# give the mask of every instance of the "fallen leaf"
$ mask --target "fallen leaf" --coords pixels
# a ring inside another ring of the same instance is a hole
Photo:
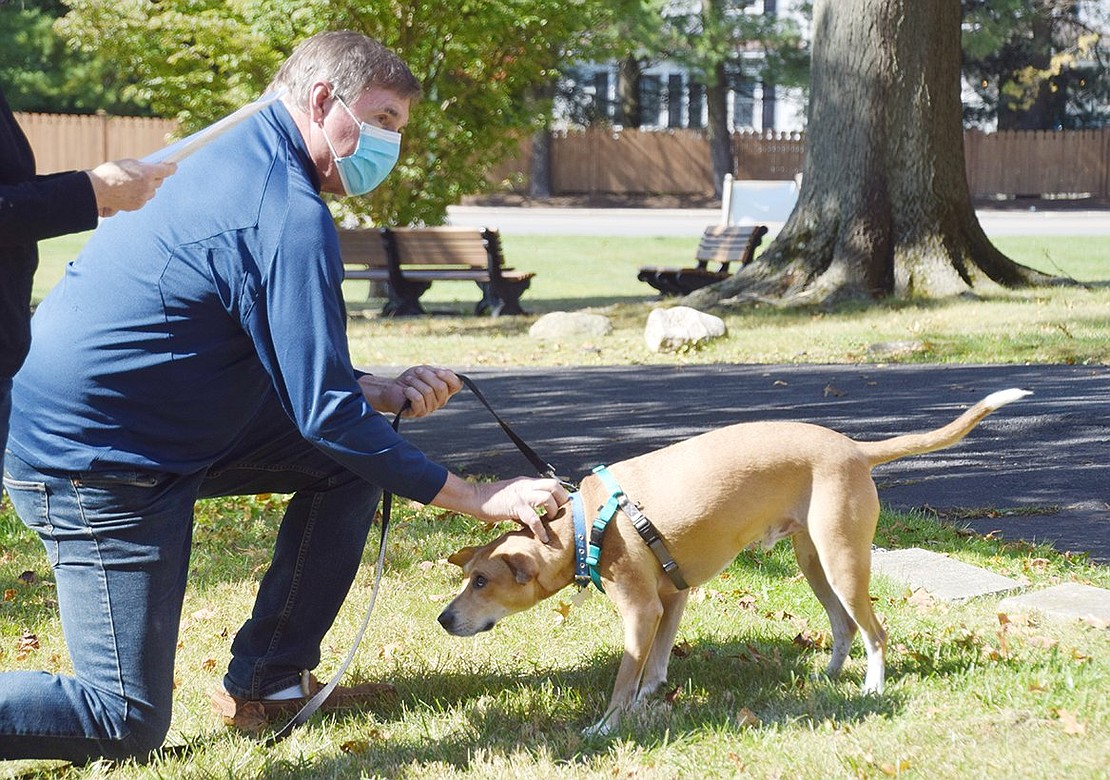
[[[1032,647],[1046,650],[1055,648],[1058,644],[1058,640],[1049,637],[1041,636],[1032,636],[1027,639],[1027,643]]]
[[[735,764],[737,771],[742,772],[746,771],[747,766],[746,764],[740,755],[734,752],[730,752],[728,755],[729,760]]]
[[[692,647],[689,642],[685,640],[676,644],[672,647],[671,654],[678,658],[686,658],[692,653]]]
[[[9,589],[4,590],[4,595],[3,597],[4,601],[9,602],[14,600],[17,593],[15,589]]]
[[[740,710],[734,717],[734,722],[737,728],[741,728],[758,727],[761,723],[760,719],[749,709],[745,707]]]
[[[1086,654],[1081,651],[1077,649],[1073,649],[1071,653],[1072,659],[1079,664],[1083,664],[1091,661],[1091,656]]]
[[[206,658],[202,663],[202,668],[207,671],[212,671],[217,667],[217,663],[216,659],[212,658]]]
[[[17,647],[16,659],[21,661],[27,658],[29,655],[40,647],[39,641],[36,635],[29,633],[25,633],[18,638]]]
[[[357,755],[362,753],[369,749],[369,742],[364,740],[348,740],[340,745],[341,752]]]
[[[920,611],[930,610],[935,607],[936,601],[932,594],[923,588],[917,588],[907,600],[907,604],[916,608]]]
[[[998,621],[1001,625],[1005,626],[1011,623],[1009,616],[1005,613],[998,613],[997,615]]]
[[[888,776],[895,777],[911,768],[911,763],[907,760],[903,759],[896,764],[884,763],[880,764],[880,770]]]
[[[666,693],[663,698],[668,704],[672,704],[681,697],[681,687],[675,687]]]
[[[554,610],[559,616],[556,621],[560,623],[568,619],[572,608],[571,604],[561,600]]]
[[[1060,709],[1055,710],[1057,717],[1063,726],[1066,734],[1077,735],[1081,735],[1086,733],[1086,728],[1085,724],[1081,723],[1075,715],[1068,710]]]
[[[1047,688],[1044,683],[1038,681],[1030,684],[1027,688],[1028,692],[1041,693],[1047,692]]]
[[[840,397],[845,395],[846,393],[842,390],[831,384],[826,385],[823,392],[824,397]]]

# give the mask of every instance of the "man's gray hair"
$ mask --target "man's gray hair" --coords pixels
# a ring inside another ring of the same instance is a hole
[[[348,103],[352,102],[365,90],[372,87],[385,88],[408,100],[418,99],[422,92],[420,83],[400,57],[379,42],[360,33],[349,31],[331,31],[317,34],[303,41],[292,53],[279,69],[268,89],[286,88],[294,105],[307,107],[310,87],[319,80],[328,81],[339,96]]]

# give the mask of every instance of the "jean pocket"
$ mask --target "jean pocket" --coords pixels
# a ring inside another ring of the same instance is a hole
[[[50,520],[48,491],[45,483],[40,482],[19,480],[5,476],[3,484],[17,513],[26,526],[37,533],[45,549],[51,568],[56,568],[59,561],[58,541],[54,527]]]

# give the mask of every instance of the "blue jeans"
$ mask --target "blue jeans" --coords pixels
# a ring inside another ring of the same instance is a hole
[[[237,634],[224,684],[229,693],[256,699],[296,683],[302,671],[320,663],[320,643],[335,618],[357,572],[380,490],[350,473],[304,440],[282,412],[271,407],[230,455],[200,474],[180,475],[134,470],[65,473],[34,468],[8,451],[4,484],[23,522],[39,534],[55,576],[61,620],[75,676],[19,671],[0,673],[0,758],[58,758],[81,762],[96,757],[121,758],[144,755],[161,746],[170,725],[174,657],[189,561],[194,503],[198,498],[271,492],[294,493],[279,527],[272,563],[261,581],[252,614]]]

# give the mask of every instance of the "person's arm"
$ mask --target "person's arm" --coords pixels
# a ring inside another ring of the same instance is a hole
[[[177,169],[173,163],[147,163],[129,159],[102,164],[89,171],[76,171],[40,176],[20,184],[0,185],[0,245],[20,244],[93,229],[97,224],[98,216],[111,216],[119,211],[138,209],[147,202],[164,179]]]
[[[0,185],[0,245],[23,244],[57,236],[93,229],[97,223],[97,208],[92,182],[83,170],[36,177],[20,184]]]

